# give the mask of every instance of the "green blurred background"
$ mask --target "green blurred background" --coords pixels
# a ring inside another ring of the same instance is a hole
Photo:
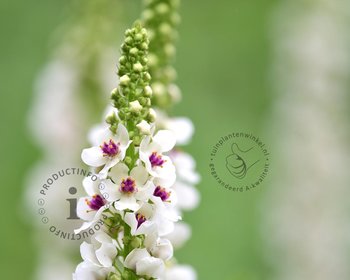
[[[268,278],[269,270],[264,264],[259,227],[259,202],[267,185],[254,191],[241,194],[231,193],[218,185],[211,176],[208,168],[210,148],[221,136],[234,131],[248,131],[260,136],[264,134],[264,121],[268,115],[271,97],[269,78],[270,62],[269,29],[270,15],[278,1],[226,0],[192,0],[183,2],[181,8],[182,19],[176,66],[179,75],[178,83],[183,92],[183,101],[175,108],[175,114],[187,116],[192,119],[197,129],[193,141],[187,149],[196,158],[202,181],[198,187],[202,197],[200,207],[183,218],[193,226],[193,236],[186,246],[176,253],[180,261],[191,264],[198,270],[199,279],[248,280]],[[0,5],[0,30],[1,37],[0,52],[1,140],[1,172],[2,188],[1,211],[2,215],[0,262],[2,279],[29,279],[35,270],[37,253],[30,237],[32,228],[20,219],[21,203],[25,175],[36,160],[40,158],[40,151],[30,139],[26,125],[26,118],[33,94],[33,82],[50,54],[49,42],[52,34],[67,15],[70,0],[54,1],[35,0],[29,1],[17,1],[1,0]],[[141,11],[137,0],[124,0],[125,22],[131,24]]]

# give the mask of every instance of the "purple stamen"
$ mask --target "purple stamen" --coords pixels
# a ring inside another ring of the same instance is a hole
[[[100,147],[104,155],[105,156],[112,157],[116,156],[119,152],[119,142],[117,145],[111,138],[108,143],[104,142]]]
[[[157,152],[153,152],[149,157],[149,159],[151,163],[152,167],[158,167],[159,165],[161,168],[164,163],[166,161],[162,159],[162,156],[157,154]]]
[[[139,228],[146,220],[145,216],[141,215],[143,214],[138,213],[136,214],[136,218],[138,225],[137,223],[137,228]]]
[[[167,192],[166,189],[159,186],[157,186],[154,191],[153,195],[161,198],[162,201],[165,201],[169,199],[171,192]]]
[[[98,210],[105,205],[105,201],[103,199],[100,195],[94,195],[90,200],[86,199],[86,202],[89,207],[93,210],[97,211]]]
[[[135,182],[132,178],[128,177],[125,181],[125,179],[122,180],[120,188],[120,191],[124,193],[130,194],[135,192],[136,191]]]

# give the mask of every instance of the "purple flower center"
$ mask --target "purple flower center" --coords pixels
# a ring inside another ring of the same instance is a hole
[[[157,186],[154,191],[153,195],[161,198],[162,201],[165,201],[169,199],[171,192],[167,192],[166,189],[159,186]]]
[[[132,178],[128,177],[127,179],[123,179],[121,183],[120,190],[121,192],[129,194],[134,193],[136,190],[136,186],[135,182]]]
[[[136,218],[138,225],[137,223],[137,228],[139,228],[146,220],[145,216],[141,215],[143,214],[138,213],[136,214]]]
[[[86,199],[86,202],[89,207],[93,210],[97,211],[98,210],[105,205],[105,201],[103,199],[100,195],[94,195],[90,200]]]
[[[164,165],[165,160],[162,159],[162,156],[157,154],[157,152],[153,152],[149,157],[149,159],[151,163],[152,167],[162,167],[163,163]]]
[[[100,147],[104,155],[105,156],[112,157],[116,156],[119,152],[119,142],[117,145],[111,138],[108,143],[104,142]]]

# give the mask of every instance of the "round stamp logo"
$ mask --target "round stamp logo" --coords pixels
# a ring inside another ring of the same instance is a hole
[[[227,189],[234,192],[242,192],[252,190],[260,186],[268,174],[270,164],[269,155],[270,155],[264,143],[257,137],[250,133],[234,132],[223,136],[222,136],[212,148],[210,155],[210,161],[209,166],[211,174],[216,181],[222,186]]]
[[[81,242],[101,229],[104,224],[102,217],[88,228],[76,234],[74,230],[80,228],[84,221],[79,218],[77,214],[77,206],[79,198],[86,196],[82,185],[82,181],[86,176],[93,182],[97,180],[97,176],[89,171],[76,167],[65,167],[58,169],[48,168],[51,172],[46,174],[44,179],[44,174],[40,175],[41,180],[36,183],[39,184],[35,197],[38,215],[41,223],[49,234],[61,239]]]

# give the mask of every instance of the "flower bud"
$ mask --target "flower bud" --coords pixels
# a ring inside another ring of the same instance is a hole
[[[146,21],[147,21],[153,18],[154,14],[152,10],[148,9],[144,10],[142,14],[142,18]]]
[[[139,102],[140,101],[137,100],[133,101],[129,103],[131,113],[132,112],[140,112],[142,108],[142,107]]]
[[[131,157],[128,156],[127,155],[124,159],[125,164],[130,165],[132,161]]]
[[[125,56],[121,56],[119,59],[119,63],[123,64],[124,63],[126,62],[126,57]]]
[[[145,96],[147,97],[151,97],[153,93],[152,88],[150,86],[146,86],[144,89]]]
[[[149,111],[148,117],[151,122],[154,122],[156,119],[157,114],[156,113],[154,109],[152,108],[150,108]]]
[[[138,62],[134,64],[133,67],[134,71],[141,72],[143,69],[143,67],[141,63]]]
[[[147,135],[149,135],[151,131],[151,127],[150,124],[149,124],[144,120],[143,120],[138,124],[135,126],[139,129],[140,133]]]
[[[136,236],[134,236],[131,241],[130,244],[133,248],[138,248],[142,245],[142,241],[141,238],[140,238]]]
[[[135,47],[134,46],[131,50],[130,48],[130,52],[129,50],[130,54],[135,55],[137,55],[138,51],[139,50]]]
[[[158,14],[165,14],[169,11],[169,7],[168,5],[164,3],[161,3],[157,5],[156,8],[155,8]]]
[[[121,280],[121,277],[119,275],[115,274],[112,274],[108,275],[108,276],[107,280]]]
[[[159,30],[162,34],[166,35],[170,35],[172,32],[172,28],[169,24],[165,23],[162,23],[159,28]]]
[[[128,75],[122,75],[124,76],[120,77],[120,84],[125,85],[127,85],[130,81],[130,79]]]

